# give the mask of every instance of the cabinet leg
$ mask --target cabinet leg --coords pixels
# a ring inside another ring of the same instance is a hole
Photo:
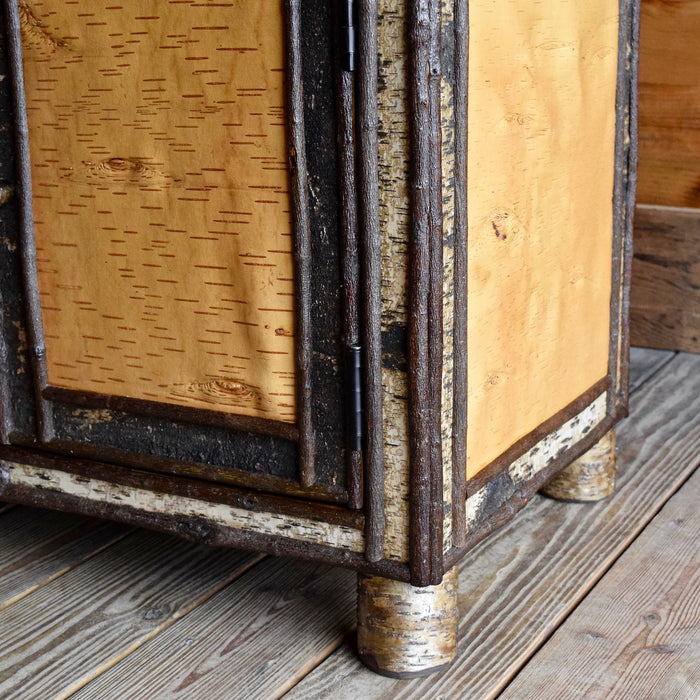
[[[577,501],[598,501],[612,494],[615,488],[616,459],[615,452],[615,430],[610,430],[591,449],[565,469],[543,488],[542,492],[546,495],[560,500]]]
[[[454,658],[456,652],[458,615],[457,602],[458,589],[457,566],[445,573],[442,584],[420,588],[381,577],[360,575],[358,581],[358,652],[363,663],[376,672],[395,678],[407,678],[427,675],[446,668]]]

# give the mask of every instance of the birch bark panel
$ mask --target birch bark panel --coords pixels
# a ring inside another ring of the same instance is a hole
[[[617,78],[618,4],[609,0],[597,0],[587,3],[553,0],[527,4],[511,0],[470,5],[468,179],[468,338],[468,374],[469,382],[467,474],[472,477],[520,439],[556,413],[607,374],[610,317],[616,86]]]
[[[671,2],[664,0],[643,0],[642,5],[639,68],[639,161],[637,198],[640,203],[700,208],[700,84],[697,79],[700,54],[697,38],[700,33],[700,3],[691,1]]]
[[[287,162],[283,4],[280,0],[251,3],[235,0],[216,4],[126,0],[114,6],[95,8],[64,0],[21,2],[39,282],[51,385],[294,422],[295,390],[292,230]]]

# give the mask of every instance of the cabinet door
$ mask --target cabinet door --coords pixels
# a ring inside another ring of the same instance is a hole
[[[341,296],[344,275],[338,197],[338,115],[345,114],[333,47],[330,3],[234,0],[216,4],[128,0],[113,7],[91,7],[63,0],[9,4],[6,27],[15,80],[14,124],[19,178],[15,202],[4,207],[5,319],[5,441],[88,458],[341,502],[354,487],[346,472],[346,411],[344,370],[348,301]],[[9,178],[13,163],[2,159]]]

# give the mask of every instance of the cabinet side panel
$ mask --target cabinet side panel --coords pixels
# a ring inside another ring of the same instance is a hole
[[[547,0],[536,3],[498,0],[470,5],[468,136],[468,443],[467,472],[470,479],[510,447],[607,375],[610,325],[615,129],[618,41],[618,2],[598,0],[583,4],[569,0]]]
[[[284,3],[174,4],[134,0],[86,12],[84,6],[62,0],[47,0],[41,3],[20,3],[31,152],[38,268],[50,385],[62,388],[121,396],[290,422],[296,419],[294,342],[294,274],[286,131]]]

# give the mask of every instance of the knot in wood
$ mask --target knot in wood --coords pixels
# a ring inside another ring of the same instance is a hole
[[[138,161],[134,161],[117,157],[113,157],[106,161],[105,165],[114,170],[121,171],[139,171],[144,169],[142,164]]]

